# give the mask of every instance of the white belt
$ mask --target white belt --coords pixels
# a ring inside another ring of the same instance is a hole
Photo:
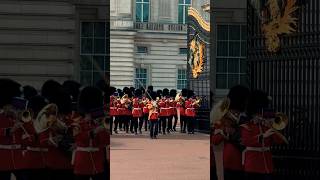
[[[265,152],[270,151],[270,147],[246,147],[246,148],[242,153],[242,165],[244,165],[245,157],[245,153],[248,151],[263,152]]]
[[[160,108],[161,111],[161,109],[166,110],[171,109],[169,108]]]
[[[141,108],[133,108],[133,110],[141,110]]]
[[[196,108],[186,108],[186,110],[194,110]]]
[[[11,150],[21,149],[21,145],[0,145],[0,149]]]
[[[46,148],[32,147],[27,146],[29,147],[25,148],[29,151],[42,152],[48,152],[48,149]]]
[[[99,151],[99,148],[93,147],[78,147],[77,146],[76,151],[91,152],[95,152]]]
[[[110,109],[118,109],[115,107],[110,107]]]

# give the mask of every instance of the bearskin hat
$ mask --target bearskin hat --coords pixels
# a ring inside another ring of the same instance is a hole
[[[114,87],[110,86],[109,88],[109,92],[108,96],[110,96],[117,92],[117,89]]]
[[[182,89],[181,94],[183,97],[187,97],[188,94],[188,90],[186,89]]]
[[[171,89],[170,92],[170,97],[171,97],[175,98],[177,94],[177,90],[173,89]]]
[[[142,91],[140,89],[136,89],[134,93],[135,97],[141,97],[142,95]]]
[[[34,87],[27,85],[23,87],[23,95],[26,100],[30,100],[30,98],[32,98],[34,96],[38,95],[38,92],[37,91]]]
[[[162,92],[163,94],[162,90],[157,90],[156,94],[156,98],[157,97],[161,98],[162,96]]]
[[[92,110],[97,109],[103,107],[103,97],[102,93],[98,88],[89,86],[87,87],[86,87],[81,91],[79,96],[78,105],[79,113],[84,114],[92,112]]]
[[[47,80],[43,85],[41,89],[41,95],[45,98],[50,102],[54,101],[54,97],[56,92],[60,90],[62,87],[62,85],[58,82],[54,80]]]
[[[187,94],[187,98],[190,98],[194,96],[195,95],[193,91],[192,90],[188,90]]]
[[[164,87],[162,95],[165,96],[169,96],[169,89],[165,88]]]
[[[153,86],[151,85],[149,86],[148,86],[147,90],[153,92]]]
[[[4,105],[11,104],[13,97],[19,97],[21,96],[21,92],[20,89],[21,85],[17,82],[10,79],[0,79],[0,107],[3,107]]]
[[[66,91],[71,97],[73,102],[75,102],[79,99],[78,98],[80,91],[81,84],[76,81],[72,80],[69,80],[65,81],[62,85],[63,87]]]
[[[28,109],[31,109],[33,113],[33,116],[36,117],[39,112],[48,104],[45,99],[45,98],[39,95],[37,95],[32,97],[31,97],[28,103]]]
[[[248,108],[248,113],[249,115],[253,115],[259,112],[261,112],[262,109],[268,108],[270,101],[267,93],[263,91],[259,90],[253,90],[249,99]]]
[[[230,109],[231,109],[243,111],[246,109],[246,106],[248,102],[248,97],[249,99],[250,92],[249,88],[246,87],[241,85],[236,85],[230,89],[227,97],[229,98],[230,102],[229,110]]]
[[[135,91],[135,88],[133,87],[131,87],[129,88],[132,93],[136,92]]]
[[[99,89],[104,93],[107,93],[107,88],[108,90],[107,85],[105,80],[99,80],[96,84],[95,86]]]
[[[72,99],[70,95],[65,89],[61,88],[58,91],[52,95],[52,99],[53,98],[51,102],[52,103],[56,104],[58,108],[58,112],[62,114],[66,114],[71,113],[73,108],[72,107]]]

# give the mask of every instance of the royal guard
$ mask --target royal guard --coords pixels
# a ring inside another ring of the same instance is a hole
[[[125,94],[121,99],[120,106],[121,107],[117,109],[120,110],[121,115],[123,124],[124,126],[124,128],[127,134],[129,131],[129,126],[130,120],[132,116],[132,106],[131,101],[128,95],[129,94]]]
[[[18,115],[15,109],[11,104],[14,97],[18,97],[21,95],[20,88],[20,84],[14,81],[7,79],[0,79],[0,141],[0,176],[0,180],[11,180],[11,173],[15,174],[17,180],[23,179],[24,177],[23,169],[25,169],[25,162],[23,157],[22,136],[25,133],[20,133],[18,129],[22,126],[18,122],[17,115]]]
[[[148,105],[150,101],[148,97],[145,95],[145,97],[144,95],[142,99],[143,107],[143,111],[144,127],[145,131],[147,131],[149,126],[148,115],[149,117],[149,108],[146,106]]]
[[[222,101],[216,105],[213,114],[214,114],[213,121],[213,126],[214,131],[211,137],[216,164],[217,174],[219,180],[226,180],[243,179],[244,175],[242,163],[242,153],[243,147],[240,141],[240,123],[241,113],[245,112],[247,105],[250,93],[249,89],[242,86],[238,85],[230,89],[228,96]]]
[[[185,105],[186,109],[185,113],[188,120],[187,119],[188,125],[188,133],[190,134],[194,134],[195,125],[196,121],[196,111],[200,106],[200,99],[198,98],[199,99],[195,98],[192,94],[192,98],[191,96],[186,102]]]
[[[172,125],[168,128],[172,131],[176,131],[176,127],[178,119],[177,116],[177,108],[176,110],[177,102],[175,100],[176,94],[177,96],[177,91],[175,89],[171,89],[170,92],[170,99],[169,104],[171,115],[170,119],[174,120],[173,125]]]
[[[75,147],[73,163],[74,167],[74,173],[77,179],[84,179],[89,180],[90,178],[99,180],[103,180],[104,176],[104,167],[107,160],[105,154],[108,142],[108,133],[105,124],[105,118],[103,110],[103,103],[102,99],[103,97],[101,92],[99,89],[92,87],[86,87],[81,91],[79,99],[79,112],[81,116],[78,122],[78,127],[74,127],[73,132],[75,139]]]
[[[132,107],[133,105],[132,113],[132,117],[133,115],[132,121],[130,125],[130,129],[134,129],[134,133],[137,135],[138,126],[139,126],[140,134],[142,134],[140,127],[140,123],[142,127],[143,121],[143,117],[142,119],[143,113],[142,108],[141,91],[140,89],[137,89],[134,94],[135,94],[135,96],[132,101]],[[142,120],[142,124],[141,122]]]
[[[185,107],[185,100],[187,95],[187,91],[188,90],[184,89],[180,92],[182,93],[177,94],[176,99],[175,97],[175,101],[178,103],[176,104],[177,110],[177,116],[179,120],[180,124],[180,126],[181,130],[180,128],[181,133],[186,133],[186,124]]]
[[[150,101],[149,102],[147,105],[147,106],[149,110],[149,114],[148,118],[150,122],[150,135],[151,139],[155,139],[157,138],[158,130],[158,121],[159,115],[158,102],[154,100]]]
[[[113,124],[117,123],[119,114],[117,108],[117,101],[118,97],[116,92],[115,91],[116,89],[111,87],[110,90],[112,94],[110,96],[110,100],[109,104],[110,108],[109,112],[110,118],[110,132],[112,136]],[[115,128],[115,133],[117,133],[117,131]]]
[[[248,109],[248,113],[250,118],[250,121],[242,125],[241,126],[241,136],[242,142],[245,148],[242,161],[244,165],[245,176],[247,180],[258,180],[273,179],[272,175],[273,169],[272,154],[270,150],[271,145],[276,144],[288,143],[287,139],[277,130],[282,130],[286,125],[288,121],[286,116],[281,113],[270,115],[270,113],[266,110],[269,105],[269,101],[268,97],[266,93],[262,91],[257,90],[252,92],[251,98]],[[274,120],[277,118],[277,121]]]
[[[166,88],[163,93],[164,93],[162,98],[159,100],[158,104],[160,112],[159,115],[160,120],[158,125],[162,127],[159,129],[160,134],[161,132],[161,128],[162,128],[162,132],[165,136],[167,130],[167,133],[169,133],[168,129],[167,128],[166,130],[167,124],[167,120],[170,116],[169,100],[167,98],[167,94]]]

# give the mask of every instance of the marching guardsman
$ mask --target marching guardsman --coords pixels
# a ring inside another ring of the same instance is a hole
[[[240,85],[238,85],[230,89],[229,93],[226,99],[225,99],[216,105],[214,110],[213,125],[214,131],[211,137],[211,141],[213,144],[214,158],[216,162],[217,175],[219,180],[226,180],[243,179],[244,177],[242,162],[242,153],[243,147],[240,141],[240,123],[241,113],[245,112],[247,105],[250,93],[249,89]]]
[[[269,106],[269,102],[268,95],[262,91],[257,90],[252,92],[251,98],[249,103],[248,112],[250,119],[250,121],[242,125],[241,126],[241,133],[242,143],[244,144],[245,148],[242,161],[244,165],[246,180],[259,180],[272,179],[273,168],[272,155],[270,148],[272,144],[277,144],[288,143],[287,139],[278,131],[286,127],[287,121],[287,117],[280,113],[273,115],[268,114],[266,110]],[[279,118],[279,122],[275,123],[275,118]]]
[[[162,98],[160,99],[159,100],[158,104],[160,112],[159,113],[159,127],[160,125],[162,129],[162,131],[162,132],[165,136],[166,133],[166,129],[168,133],[169,133],[167,129],[166,128],[167,124],[167,120],[170,116],[170,112],[169,103],[167,97],[167,92],[166,90],[162,93],[164,93]],[[161,131],[160,132],[161,129],[159,129],[160,133]]]
[[[110,109],[109,113],[110,117],[110,133],[112,136],[113,124],[119,123],[117,122],[118,120],[118,116],[119,114],[117,108],[117,102],[118,96],[117,98],[117,93],[115,93],[115,87],[113,92],[113,88],[111,88],[111,92],[109,93],[112,93],[110,97],[110,101],[109,103]],[[114,129],[115,133],[117,133],[117,131],[118,130]]]
[[[168,128],[172,131],[176,131],[176,127],[178,119],[177,116],[177,111],[176,106],[177,102],[175,100],[176,94],[177,96],[177,91],[175,89],[171,89],[170,92],[170,99],[169,104],[171,115],[170,119],[173,119],[174,118],[173,126],[171,123],[171,126]]]
[[[143,111],[144,127],[145,131],[147,131],[149,126],[148,115],[149,117],[149,110],[147,106],[150,100],[149,99],[146,95],[142,98],[143,107]]]
[[[159,112],[158,105],[157,101],[153,100],[151,102],[150,100],[148,104],[147,105],[147,106],[149,110],[149,114],[148,119],[150,122],[150,136],[152,139],[156,139],[157,137],[158,131],[158,127],[157,129],[158,124]]]
[[[0,79],[0,140],[0,152],[1,150],[0,157],[1,161],[0,162],[0,180],[11,180],[11,173],[15,174],[17,180],[23,179],[24,177],[23,169],[25,169],[25,166],[22,151],[23,153],[22,144],[22,138],[21,134],[17,131],[19,129],[19,125],[17,123],[17,114],[15,110],[11,104],[14,97],[20,97],[21,94],[20,89],[20,84],[14,81],[7,79]]]
[[[180,122],[181,133],[186,133],[186,124],[185,107],[185,102],[187,94],[187,90],[186,89],[182,89],[181,93],[177,94],[176,98],[175,99],[177,103],[176,105],[177,107],[177,116]]]
[[[194,134],[195,125],[196,121],[196,111],[200,106],[200,99],[196,99],[193,95],[193,93],[192,92],[192,96],[187,100],[185,104],[186,110],[185,114],[186,114],[188,125],[188,133],[190,134]]]
[[[104,176],[104,167],[106,159],[105,150],[108,144],[108,133],[106,128],[104,119],[103,110],[102,110],[100,115],[98,110],[103,108],[103,97],[101,92],[99,89],[92,87],[86,87],[81,91],[79,99],[79,112],[81,116],[78,122],[78,127],[74,127],[73,131],[75,139],[75,147],[73,163],[74,165],[74,173],[77,179],[82,179],[89,180],[90,178],[99,180],[103,180]]]
[[[140,123],[142,128],[143,120],[142,102],[141,97],[141,90],[139,89],[138,88],[135,92],[135,96],[132,101],[132,107],[133,105],[132,114],[133,117],[130,125],[130,129],[134,129],[134,132],[137,136],[138,125],[139,127],[139,131],[141,135],[142,133],[140,127]]]
[[[117,93],[117,97],[114,103],[115,106],[117,111],[115,114],[117,115],[115,119],[114,127],[114,131],[117,135],[118,133],[118,126],[120,130],[122,128],[120,127],[124,118],[123,115],[124,117],[124,109],[121,104],[121,100],[120,95],[121,94]]]
[[[120,111],[122,116],[122,120],[124,125],[124,128],[127,134],[129,131],[129,125],[132,114],[131,101],[128,95],[129,94],[125,94],[121,99],[121,102],[120,107],[122,108],[118,108]]]

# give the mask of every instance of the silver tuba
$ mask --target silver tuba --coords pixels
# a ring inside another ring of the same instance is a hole
[[[39,112],[35,120],[34,121],[34,127],[37,133],[40,133],[46,130],[50,127],[56,122],[57,122],[58,118],[58,109],[57,105],[53,104],[48,104]]]

